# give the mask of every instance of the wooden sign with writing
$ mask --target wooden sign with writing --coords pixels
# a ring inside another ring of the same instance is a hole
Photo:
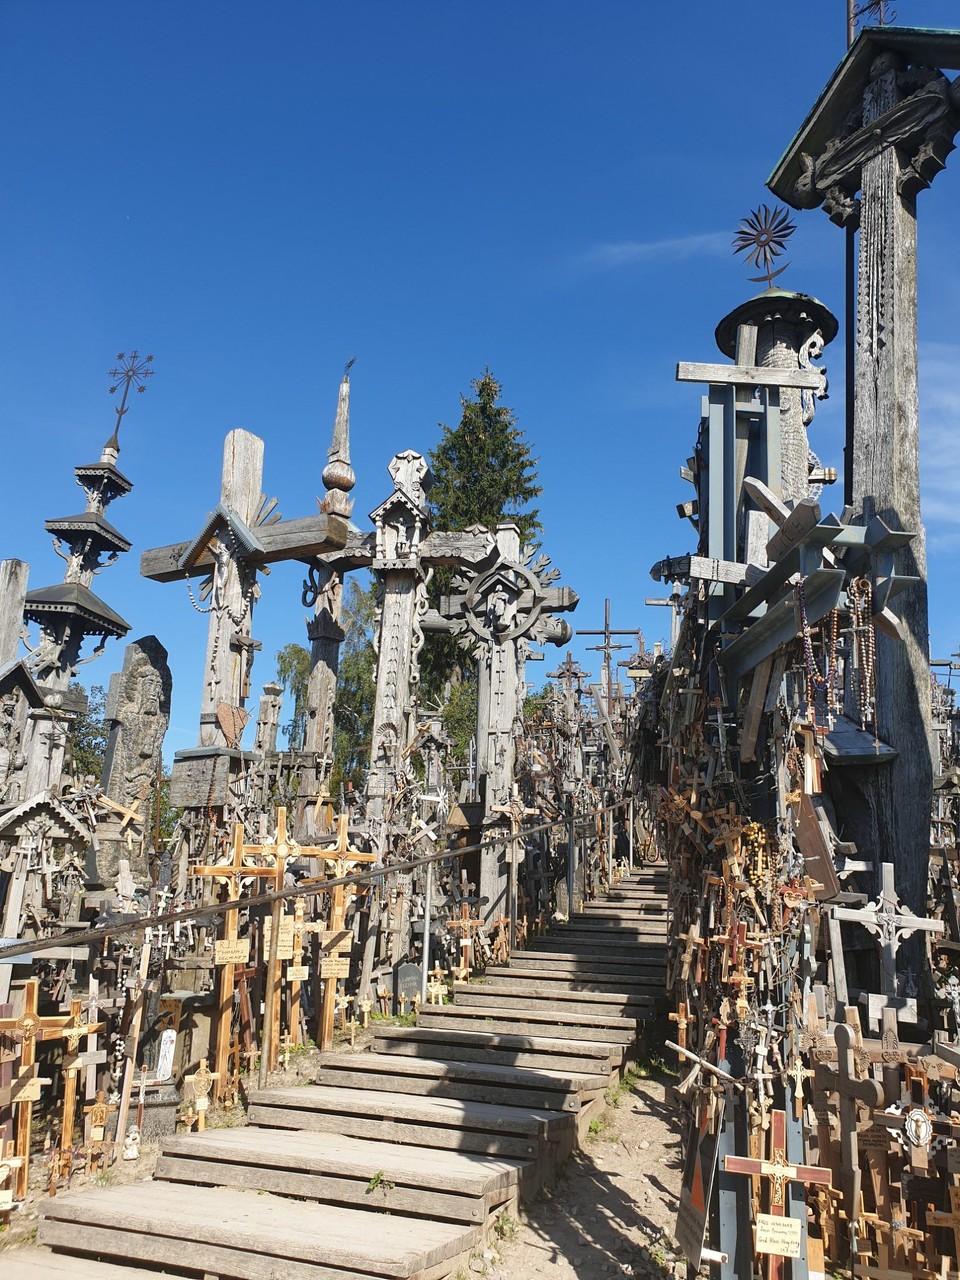
[[[351,949],[353,941],[353,935],[350,930],[341,929],[337,930],[324,930],[322,934],[322,949],[329,954],[340,954]]]
[[[277,948],[277,960],[292,960],[294,948],[294,917],[290,915],[281,917]],[[268,961],[270,957],[272,926],[272,920],[268,917],[263,922],[263,948],[264,960]]]
[[[0,1186],[0,1213],[11,1209],[13,1205],[13,1190],[12,1186]]]
[[[772,1214],[758,1213],[756,1223],[755,1252],[762,1254],[769,1254],[781,1257],[796,1258],[800,1256],[803,1224],[800,1219]]]
[[[288,981],[294,982],[305,982],[309,977],[310,970],[308,966],[304,965],[289,965],[286,971],[286,977]]]
[[[321,978],[333,978],[348,977],[350,972],[350,958],[346,956],[321,957],[320,974]]]
[[[250,954],[250,939],[219,939],[215,941],[214,958],[216,965],[237,964],[248,965]]]

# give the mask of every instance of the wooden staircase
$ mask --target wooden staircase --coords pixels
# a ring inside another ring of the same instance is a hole
[[[125,1280],[158,1274],[244,1280],[443,1280],[465,1269],[498,1214],[551,1183],[635,1046],[640,1025],[659,1011],[664,994],[666,935],[665,876],[659,869],[643,869],[503,967],[490,968],[482,981],[456,984],[453,1005],[422,1007],[416,1028],[378,1028],[370,1051],[325,1054],[312,1086],[250,1091],[248,1127],[167,1139],[152,1181],[59,1196],[44,1206],[38,1248],[3,1254],[4,1279]]]

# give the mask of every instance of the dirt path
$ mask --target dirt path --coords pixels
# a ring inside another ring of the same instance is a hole
[[[630,1082],[609,1093],[606,1111],[581,1149],[566,1162],[554,1193],[525,1206],[520,1223],[504,1222],[500,1242],[471,1264],[471,1270],[492,1280],[538,1280],[542,1276],[596,1280],[618,1275],[649,1277],[653,1280],[686,1276],[686,1264],[673,1247],[672,1234],[676,1216],[681,1174],[675,1113],[664,1098],[671,1079],[631,1077]]]

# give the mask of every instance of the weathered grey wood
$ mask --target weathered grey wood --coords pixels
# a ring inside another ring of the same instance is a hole
[[[318,514],[282,521],[258,528],[257,537],[264,551],[252,551],[249,555],[251,564],[266,565],[291,559],[300,560],[330,552],[346,545],[348,522],[338,515]],[[208,552],[198,557],[197,562],[185,570],[178,563],[192,543],[185,541],[146,550],[141,554],[140,575],[161,583],[181,581],[186,577],[201,577],[209,574],[214,565],[213,557]]]
[[[357,1270],[361,1274],[409,1277],[458,1253],[477,1237],[475,1230],[423,1220],[391,1219],[389,1232],[383,1230],[384,1217],[369,1212],[315,1204],[295,1203],[270,1195],[250,1195],[230,1189],[192,1188],[186,1192],[175,1184],[146,1183],[100,1190],[97,1194],[60,1197],[44,1205],[44,1219],[152,1236],[172,1236],[187,1254],[194,1244],[226,1247],[265,1257]]]
[[[439,1097],[423,1098],[395,1094],[371,1088],[365,1089],[362,1100],[364,1114],[434,1123],[458,1128],[546,1137],[552,1136],[553,1128],[565,1128],[570,1119],[551,1109],[533,1107],[520,1111],[486,1103]],[[331,1087],[307,1086],[293,1089],[254,1090],[250,1096],[251,1105],[289,1108],[343,1111],[359,1101],[349,1089]]]
[[[457,999],[464,1005],[492,1005],[522,1011],[541,1009],[552,1012],[587,1013],[595,1014],[605,1010],[611,1013],[639,1017],[655,1009],[655,999],[645,996],[611,997],[598,993],[583,993],[552,991],[541,996],[522,994],[529,991],[529,984],[524,983],[516,990],[511,989],[474,987],[468,990],[456,990]]]
[[[592,1089],[603,1088],[607,1081],[599,1075],[581,1075],[553,1070],[531,1071],[492,1064],[488,1067],[447,1061],[440,1058],[399,1063],[382,1055],[366,1053],[328,1054],[322,1058],[322,1069],[338,1069],[366,1072],[369,1078],[384,1075],[401,1075],[486,1081],[568,1091],[579,1088]]]
[[[681,381],[732,385],[750,385],[780,388],[792,387],[816,391],[822,387],[822,375],[814,371],[798,369],[773,369],[756,366],[740,367],[735,365],[688,362],[678,362],[676,380]]]
[[[415,1027],[396,1027],[386,1026],[378,1030],[377,1038],[383,1041],[419,1041],[436,1045],[467,1046],[493,1050],[520,1051],[542,1054],[574,1055],[585,1061],[596,1058],[600,1064],[595,1069],[599,1071],[607,1069],[604,1064],[611,1058],[611,1045],[599,1042],[577,1041],[559,1037],[516,1035],[486,1033],[480,1030],[469,1032],[454,1030],[429,1029],[419,1025]]]
[[[535,1069],[546,1067],[574,1072],[595,1071],[601,1067],[596,1058],[521,1050],[507,1050],[478,1046],[442,1044],[405,1039],[392,1039],[376,1037],[370,1045],[374,1052],[385,1053],[402,1057],[426,1057],[442,1053],[448,1059],[461,1062],[486,1062]],[[612,1070],[612,1065],[608,1061],[602,1066],[605,1071]]]
[[[573,952],[539,950],[535,952],[523,952],[518,963],[518,970],[526,974],[539,976],[552,973],[576,975],[581,972],[595,973],[600,977],[615,977],[619,974],[637,975],[638,980],[660,982],[665,971],[665,955],[645,956],[641,962],[615,956],[592,956]]]
[[[119,1266],[88,1257],[55,1253],[46,1248],[27,1247],[3,1252],[3,1280],[157,1280],[158,1273],[154,1270],[145,1270],[138,1267]],[[185,1273],[166,1270],[163,1274],[170,1280],[186,1280]]]
[[[377,1083],[389,1084],[390,1089],[404,1093],[467,1100],[480,1094],[491,1102],[514,1107],[534,1106],[572,1112],[580,1110],[580,1093],[550,1089],[541,1084],[517,1085],[512,1086],[491,1084],[486,1081],[474,1082],[457,1078],[451,1075],[439,1076],[410,1075],[384,1071]],[[318,1084],[364,1090],[370,1078],[365,1072],[320,1068],[315,1075]],[[421,1063],[424,1059],[407,1059],[394,1055],[384,1055],[392,1063]],[[465,1066],[473,1064],[449,1064]]]
[[[209,1159],[300,1170],[368,1180],[378,1170],[399,1186],[422,1188],[440,1188],[448,1192],[474,1198],[518,1184],[523,1162],[454,1152],[429,1152],[417,1147],[367,1141],[335,1134],[318,1143],[312,1134],[246,1127],[241,1129],[208,1131],[204,1134],[184,1134],[169,1138],[163,1144],[162,1157],[201,1161]]]
[[[16,659],[19,649],[21,629],[23,625],[23,611],[30,566],[25,562],[15,559],[0,560],[0,667]]]
[[[484,1195],[456,1195],[433,1187],[412,1189],[398,1185],[390,1177],[369,1194],[366,1188],[381,1168],[370,1165],[361,1177],[337,1177],[319,1172],[277,1168],[268,1163],[253,1165],[209,1158],[200,1159],[163,1155],[158,1162],[154,1177],[162,1181],[263,1192],[317,1202],[363,1208],[373,1211],[482,1225],[489,1214]]]
[[[448,1006],[423,1009],[418,1017],[419,1025],[427,1027],[446,1027],[467,1030],[477,1027],[492,1033],[521,1031],[534,1034],[539,1030],[549,1030],[573,1039],[580,1038],[603,1041],[622,1046],[629,1046],[637,1039],[637,1020],[616,1018],[595,1020],[588,1026],[581,1026],[582,1019],[572,1015],[531,1011],[520,1012],[479,1006]],[[604,1021],[616,1022],[617,1026],[605,1026]]]
[[[624,992],[630,994],[640,994],[663,993],[663,973],[651,973],[645,976],[638,976],[629,969],[606,973],[569,966],[563,971],[532,967],[523,964],[506,972],[486,970],[486,984],[503,979],[515,982],[524,982],[524,990],[529,990],[532,984],[538,984],[546,993],[556,989],[573,991]]]

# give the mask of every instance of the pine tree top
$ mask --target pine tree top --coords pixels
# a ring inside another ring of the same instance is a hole
[[[529,505],[543,490],[536,480],[538,459],[533,454],[510,408],[499,403],[502,387],[487,367],[472,383],[475,398],[461,396],[462,414],[459,425],[452,429],[441,423],[443,435],[437,447],[429,453],[435,483],[430,495],[431,512],[435,528],[456,531],[478,523],[493,531],[500,522],[513,519],[520,527],[522,543],[531,543],[541,528],[538,509]]]

